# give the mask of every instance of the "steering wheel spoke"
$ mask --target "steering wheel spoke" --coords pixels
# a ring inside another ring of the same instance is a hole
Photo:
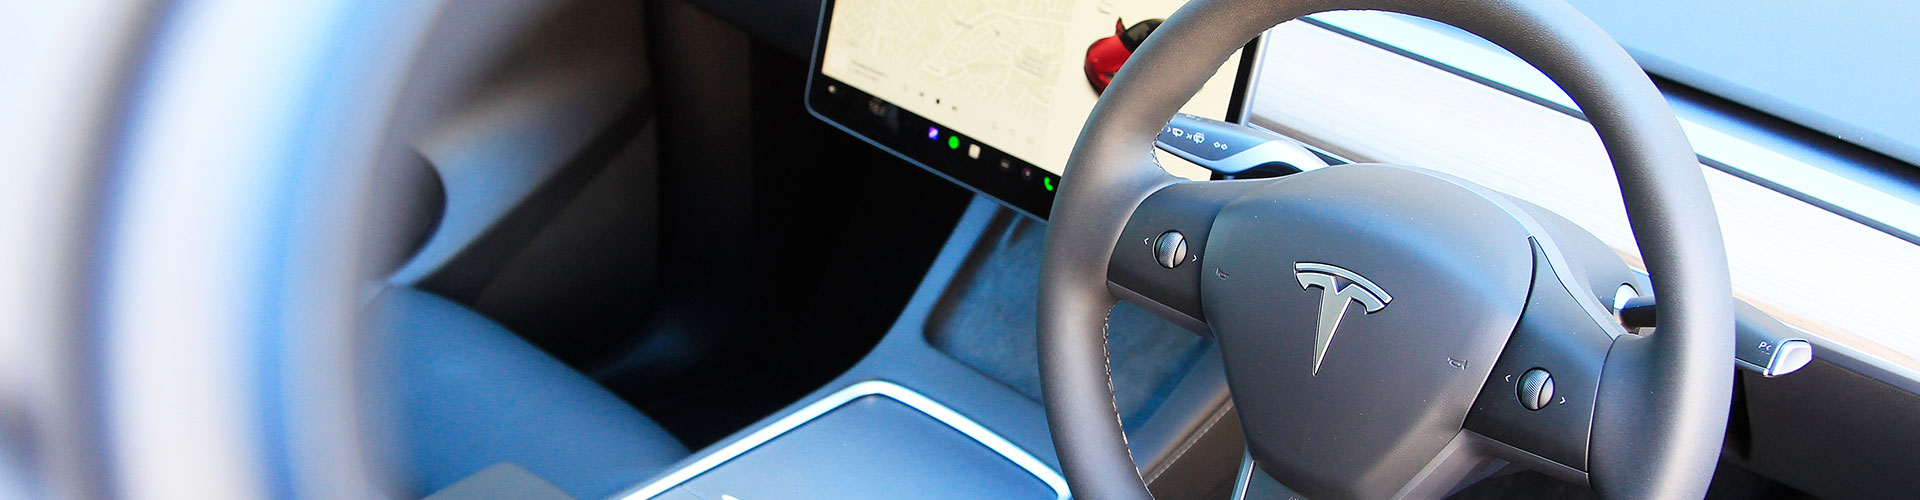
[[[1533,470],[1547,476],[1572,483],[1586,485],[1589,477],[1583,472],[1545,459],[1526,451],[1463,429],[1411,479],[1395,489],[1392,498],[1439,498],[1449,496],[1486,479],[1521,470]],[[1289,488],[1257,464],[1250,455],[1245,455],[1235,477],[1229,500],[1299,500],[1307,497]]]
[[[1606,358],[1616,336],[1628,335],[1582,280],[1569,269],[1573,266],[1542,245],[1544,236],[1537,236],[1533,245],[1535,264],[1533,284],[1521,317],[1467,417],[1464,428],[1581,472],[1588,469],[1589,442]],[[1615,373],[1614,377],[1631,377],[1637,374]]]
[[[1183,182],[1167,186],[1153,193],[1134,210],[1114,246],[1108,266],[1108,286],[1116,297],[1143,307],[1174,323],[1204,336],[1212,335],[1205,321],[1200,294],[1200,281],[1211,272],[1204,269],[1203,261],[1214,221],[1223,207],[1266,183],[1284,181],[1274,180]]]

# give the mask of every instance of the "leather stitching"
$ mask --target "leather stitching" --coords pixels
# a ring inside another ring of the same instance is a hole
[[[1138,462],[1133,455],[1129,440],[1124,430],[1124,423],[1118,409],[1112,373],[1109,339],[1112,307],[1110,307],[1103,316],[1102,325],[1102,336],[1103,366],[1107,381],[1110,409],[1116,421],[1116,426],[1121,429],[1120,436],[1129,461],[1137,464]],[[1140,475],[1136,465],[1135,472],[1137,477]],[[1146,481],[1143,477],[1140,484],[1144,485]]]
[[[1181,458],[1225,416],[1233,407],[1231,399],[1218,407],[1204,424],[1195,432],[1186,437],[1170,458],[1155,467],[1146,480],[1149,484],[1162,475],[1168,470]]]

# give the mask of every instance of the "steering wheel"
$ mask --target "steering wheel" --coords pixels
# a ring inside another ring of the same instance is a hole
[[[1195,0],[1168,19],[1126,64],[1089,117],[1070,158],[1049,224],[1039,300],[1040,355],[1047,415],[1061,465],[1076,497],[1094,499],[1150,499],[1130,453],[1114,406],[1105,340],[1106,315],[1117,300],[1126,299],[1205,332],[1218,342],[1252,462],[1242,473],[1266,476],[1307,498],[1439,497],[1499,466],[1525,466],[1584,485],[1609,498],[1698,498],[1704,494],[1717,460],[1730,402],[1733,310],[1724,246],[1702,173],[1677,120],[1640,67],[1596,25],[1558,0]],[[1626,332],[1598,299],[1575,257],[1584,238],[1553,227],[1539,210],[1470,182],[1415,167],[1371,164],[1336,166],[1270,180],[1183,182],[1159,169],[1149,153],[1162,127],[1234,50],[1269,27],[1309,14],[1336,10],[1386,10],[1440,21],[1479,35],[1530,62],[1566,90],[1598,132],[1614,167],[1635,239],[1659,297],[1656,329],[1644,335]]]

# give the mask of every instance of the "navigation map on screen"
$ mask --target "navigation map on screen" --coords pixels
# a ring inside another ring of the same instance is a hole
[[[1062,170],[1080,129],[1113,71],[1159,22],[1184,4],[1185,0],[835,0],[820,64],[821,73],[1055,174]],[[1183,112],[1223,120],[1233,95],[1235,72],[1230,62],[1189,103]],[[1194,179],[1207,179],[1208,171],[1163,154],[1162,164],[1175,174]]]

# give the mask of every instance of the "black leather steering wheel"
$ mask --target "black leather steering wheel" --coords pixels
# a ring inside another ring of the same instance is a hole
[[[1064,472],[1077,498],[1150,499],[1125,442],[1113,401],[1105,347],[1105,316],[1121,298],[1203,330],[1218,341],[1255,470],[1309,499],[1441,496],[1494,463],[1529,466],[1618,498],[1698,498],[1704,494],[1719,453],[1730,398],[1733,310],[1724,246],[1700,167],[1675,117],[1643,71],[1616,43],[1577,11],[1557,0],[1195,0],[1173,16],[1134,54],[1095,107],[1070,158],[1049,224],[1039,300],[1041,366],[1049,423]],[[1415,167],[1351,164],[1266,180],[1185,182],[1164,173],[1148,154],[1163,126],[1235,49],[1271,26],[1305,15],[1333,10],[1382,10],[1439,20],[1478,35],[1527,60],[1566,90],[1598,132],[1615,170],[1637,244],[1659,297],[1656,330],[1643,336],[1624,331],[1595,296],[1611,286],[1589,261],[1592,239],[1538,209],[1465,181]],[[1177,230],[1190,250],[1169,269],[1155,244]]]

